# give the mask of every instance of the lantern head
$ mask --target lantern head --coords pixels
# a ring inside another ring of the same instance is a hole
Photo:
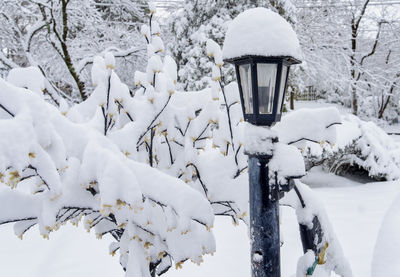
[[[233,20],[228,29],[223,48],[223,52],[224,60],[235,65],[236,73],[244,117],[246,121],[259,126],[271,126],[280,120],[281,118],[289,71],[291,65],[300,63],[301,55],[299,43],[297,37],[289,23],[278,14],[267,9],[263,8],[254,8],[246,11],[240,14]]]

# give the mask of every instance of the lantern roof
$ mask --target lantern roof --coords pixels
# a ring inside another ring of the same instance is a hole
[[[238,15],[229,25],[226,35],[223,47],[223,60],[231,60],[247,56],[280,57],[291,57],[299,61],[303,60],[299,42],[297,36],[292,27],[286,20],[277,13],[265,8],[253,8],[245,11]]]

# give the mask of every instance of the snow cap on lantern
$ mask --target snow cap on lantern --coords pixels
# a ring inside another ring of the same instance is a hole
[[[247,56],[262,56],[266,57],[281,56],[287,56],[292,57],[297,60],[302,60],[302,55],[299,42],[296,34],[290,24],[282,17],[277,13],[265,8],[253,8],[245,11],[237,16],[229,25],[226,35],[223,47],[223,59],[226,60]]]
[[[263,8],[256,8],[245,11],[237,16],[229,26],[225,39],[223,49],[223,59],[228,62],[233,63],[235,67],[244,118],[247,122],[259,126],[272,126],[281,119],[283,108],[290,66],[296,64],[301,63],[301,53],[298,39],[290,24],[278,14],[267,9]]]

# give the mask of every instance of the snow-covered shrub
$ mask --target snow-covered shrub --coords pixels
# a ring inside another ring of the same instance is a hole
[[[117,241],[110,246],[111,255],[119,251],[121,264],[126,271],[126,276],[148,276],[152,273],[162,274],[175,262],[177,267],[190,258],[194,263],[200,263],[204,254],[216,251],[211,231],[214,216],[208,200],[182,181],[150,167],[156,167],[168,173],[201,186],[200,174],[195,175],[197,155],[205,145],[217,116],[218,106],[207,91],[194,94],[175,93],[176,66],[169,56],[162,59],[163,43],[159,36],[159,25],[152,21],[151,27],[143,26],[142,31],[148,42],[149,62],[145,73],[136,72],[135,80],[141,88],[133,94],[119,79],[115,71],[115,58],[110,52],[93,60],[92,79],[95,89],[87,100],[70,108],[64,104],[61,111],[47,103],[38,95],[27,90],[15,88],[1,79],[0,112],[2,129],[0,161],[1,183],[11,188],[0,188],[0,224],[15,222],[15,232],[20,237],[32,226],[38,223],[41,234],[45,237],[68,221],[77,224],[82,218],[86,229],[95,229],[97,237],[110,233]]]
[[[200,263],[202,254],[215,251],[214,238],[209,231],[213,223],[213,215],[211,207],[203,196],[182,182],[146,165],[128,159],[113,141],[103,135],[103,129],[97,124],[102,115],[100,105],[90,122],[80,124],[72,122],[53,106],[48,104],[33,92],[14,87],[0,78],[0,124],[1,128],[0,145],[0,170],[1,174],[0,207],[0,224],[15,222],[14,228],[16,235],[21,236],[36,223],[42,236],[46,238],[63,224],[69,221],[76,224],[82,219],[87,230],[94,229],[98,238],[109,233],[117,240],[109,247],[112,255],[119,249],[121,265],[126,269],[126,276],[150,276],[149,272],[157,269],[158,273],[167,270],[173,260],[179,265],[188,258]],[[116,78],[112,73],[110,79]]]
[[[280,140],[289,144],[292,144],[301,149],[308,170],[315,165],[323,165],[324,168],[332,172],[339,174],[355,168],[367,171],[370,177],[377,179],[396,180],[400,178],[400,146],[380,128],[372,122],[366,122],[353,115],[348,114],[341,116],[336,108],[322,108],[318,109],[301,109],[292,112],[285,116],[279,124],[275,127],[279,134]]]
[[[339,112],[334,108],[320,108],[318,109],[302,109],[286,114],[280,123],[278,123],[274,129],[278,132],[280,141],[287,144],[296,146],[302,152],[307,170],[316,165],[322,164],[325,159],[331,155],[332,151],[332,146],[336,143],[337,137],[336,126],[341,123],[341,118]]]
[[[395,142],[387,133],[372,122],[366,122],[353,115],[346,115],[342,117],[343,120],[342,125],[337,127],[338,137],[341,138],[334,149],[333,154],[330,158],[326,160],[325,165],[329,167],[330,171],[336,172],[345,171],[348,167],[355,166],[368,172],[369,176],[379,180],[383,179],[388,180],[396,180],[400,178],[400,145]]]
[[[94,81],[97,85],[95,92],[83,103],[74,107],[68,112],[68,116],[78,121],[88,121],[96,111],[96,107],[102,106],[97,125],[104,129],[104,133],[112,139],[129,158],[148,164],[184,181],[202,193],[212,205],[216,214],[231,216],[234,221],[245,218],[247,213],[247,198],[242,196],[247,194],[247,176],[242,174],[247,167],[241,140],[241,127],[242,118],[237,85],[233,83],[225,86],[221,69],[223,64],[221,50],[217,44],[210,41],[207,48],[209,56],[213,58],[213,72],[210,83],[211,88],[200,91],[186,92],[176,91],[177,67],[173,59],[167,55],[163,57],[164,47],[160,35],[159,25],[151,17],[149,25],[142,26],[141,31],[148,44],[148,64],[146,72],[135,72],[135,81],[139,89],[132,94],[117,80],[115,73],[110,73],[99,71],[94,67],[93,76],[104,81]],[[106,94],[109,101],[103,102]],[[102,64],[101,57],[97,61]]]

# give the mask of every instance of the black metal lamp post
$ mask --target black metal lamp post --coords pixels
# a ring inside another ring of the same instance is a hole
[[[281,119],[290,66],[301,62],[291,55],[276,55],[268,53],[260,55],[260,48],[256,45],[257,50],[245,49],[236,56],[230,56],[224,60],[235,65],[244,119],[255,126],[272,126]],[[280,277],[280,249],[279,226],[279,199],[282,194],[278,184],[270,185],[268,163],[272,157],[272,151],[265,149],[249,152],[246,148],[246,153],[249,157],[250,215],[251,259],[253,277]],[[251,26],[246,30],[245,24],[252,20],[252,16],[263,13],[276,18],[267,19],[267,23],[280,21],[293,33],[298,46],[297,37],[287,22],[278,15],[269,11],[265,12],[259,8],[254,12],[249,12],[246,19],[242,15],[242,22],[237,22],[237,29],[244,33],[243,35],[251,39]],[[230,30],[228,30],[224,45],[224,53],[237,47],[241,35],[234,31],[229,43],[234,45],[226,46]],[[268,45],[263,48],[268,50],[269,36],[261,41],[257,36],[254,40]],[[272,135],[270,139],[270,146],[278,141],[277,137]],[[259,28],[268,28],[267,24]],[[265,138],[259,140],[261,145]],[[277,34],[275,38],[281,35]],[[275,47],[272,52],[276,51]]]

